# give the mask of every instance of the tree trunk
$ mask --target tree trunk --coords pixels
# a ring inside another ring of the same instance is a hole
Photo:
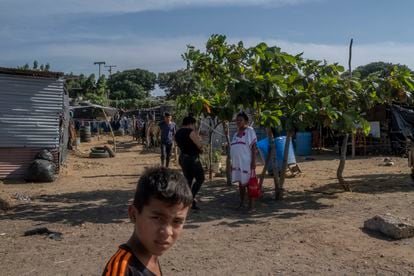
[[[270,161],[270,155],[271,154],[267,154],[266,159],[264,165],[264,166],[260,175],[259,182],[259,187],[262,188],[264,180],[266,173],[266,171]],[[268,152],[270,153],[270,151]]]
[[[279,187],[279,172],[276,157],[276,148],[274,140],[274,137],[272,132],[271,129],[268,129],[268,133],[270,149],[269,153],[271,160],[274,183],[275,199],[275,200],[279,199],[280,188]]]
[[[213,152],[212,137],[213,131],[212,120],[210,117],[209,124],[209,158],[209,179],[211,182],[213,178],[212,165],[212,158]]]
[[[279,198],[277,199],[282,199],[283,197],[283,188],[285,180],[287,168],[288,166],[288,160],[289,148],[292,135],[292,133],[288,131],[287,133],[284,147],[283,160],[282,170],[280,175],[279,192],[278,194]]]
[[[350,187],[349,186],[345,181],[342,175],[345,167],[346,158],[347,146],[349,134],[345,134],[344,138],[343,139],[341,150],[341,154],[339,166],[337,170],[337,177],[340,184],[344,189],[346,191],[351,191]]]
[[[232,184],[232,169],[230,151],[230,145],[231,143],[230,138],[229,127],[228,122],[223,122],[223,129],[226,139],[227,144],[226,149],[226,182],[228,186],[231,186]]]

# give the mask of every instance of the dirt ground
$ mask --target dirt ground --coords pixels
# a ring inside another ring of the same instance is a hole
[[[272,178],[265,178],[265,196],[258,201],[256,214],[248,214],[234,210],[238,203],[237,186],[227,187],[222,177],[204,184],[200,192],[201,200],[201,211],[190,213],[183,235],[175,246],[160,259],[164,275],[414,275],[414,238],[395,241],[378,234],[362,230],[363,221],[375,215],[389,213],[414,220],[414,189],[406,159],[394,157],[395,166],[382,166],[384,157],[360,157],[347,161],[344,175],[351,184],[353,192],[343,192],[337,183],[336,176],[338,156],[331,154],[312,155],[313,160],[296,159],[304,172],[300,175],[286,180],[286,198],[280,202],[273,201]],[[56,182],[47,184],[29,184],[7,183],[0,184],[1,195],[20,198],[12,201],[17,206],[6,212],[0,211],[0,275],[99,275],[108,259],[116,250],[118,245],[126,241],[133,229],[127,218],[127,205],[133,194],[138,177],[146,167],[159,163],[159,154],[146,151],[125,136],[114,159],[91,159],[72,153]],[[23,236],[24,231],[40,226],[63,233],[63,239],[59,241],[41,235]],[[92,144],[103,144],[108,138],[81,145],[80,150],[86,152]]]

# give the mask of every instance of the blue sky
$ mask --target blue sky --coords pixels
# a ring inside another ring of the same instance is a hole
[[[115,64],[118,70],[141,68],[156,72],[167,72],[185,67],[180,55],[185,52],[187,43],[201,48],[211,34],[225,34],[231,42],[244,41],[246,46],[251,46],[263,41],[271,45],[280,46],[285,51],[293,54],[303,52],[305,57],[347,64],[348,46],[350,38],[354,38],[353,67],[375,61],[382,61],[405,64],[414,70],[414,40],[413,21],[414,1],[407,0],[215,0],[12,0],[0,0],[0,67],[14,67],[37,60],[41,63],[50,62],[52,70],[79,73],[97,73],[97,66],[93,65],[93,61],[105,61],[109,64]]]

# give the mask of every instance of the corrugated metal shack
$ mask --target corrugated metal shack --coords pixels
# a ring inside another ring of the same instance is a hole
[[[5,68],[0,68],[0,179],[23,179],[31,162],[35,159],[35,155],[43,149],[49,149],[53,154],[57,169],[66,157],[68,134],[68,119],[69,115],[68,102],[68,97],[64,87],[63,73],[34,71]]]

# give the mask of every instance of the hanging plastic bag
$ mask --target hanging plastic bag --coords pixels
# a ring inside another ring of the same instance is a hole
[[[254,171],[252,171],[248,184],[248,196],[251,198],[259,198],[261,194],[261,192],[258,179],[257,180],[256,172]]]

